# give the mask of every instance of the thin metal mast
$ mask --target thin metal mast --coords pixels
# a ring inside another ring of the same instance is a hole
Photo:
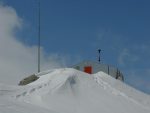
[[[40,59],[40,51],[41,41],[40,37],[41,39],[41,25],[40,27],[41,22],[41,18],[40,15],[41,17],[40,10],[40,0],[38,0],[38,72],[40,72],[40,62],[41,64]]]

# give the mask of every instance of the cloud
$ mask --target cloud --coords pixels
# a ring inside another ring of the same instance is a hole
[[[134,69],[136,70],[131,70],[129,71],[128,69],[128,76],[126,76],[126,82],[137,89],[138,89],[146,93],[150,94],[150,81],[149,83],[150,77],[150,69],[137,69],[139,70]]]
[[[147,59],[149,55],[148,50],[149,47],[146,45],[141,45],[137,46],[133,45],[132,47],[124,48],[120,53],[118,57],[118,62],[120,66],[121,67],[122,67],[124,71],[125,81],[128,85],[129,84],[137,89],[138,89],[146,93],[150,94],[150,81],[149,83],[150,77],[150,70],[148,66],[149,66],[149,62],[146,62],[146,58]]]
[[[96,33],[96,40],[93,40],[95,41],[91,44],[95,47],[98,47],[104,50],[108,53],[110,53],[107,56],[109,55],[110,57],[110,54],[114,56],[115,60],[117,60],[118,53],[126,46],[126,43],[130,43],[129,42],[128,38],[119,33],[116,33],[113,29],[105,27],[103,28],[99,28],[99,29]]]
[[[146,60],[150,58],[150,46],[149,41],[141,41],[133,40],[133,38],[124,34],[122,34],[118,32],[116,33],[115,31],[108,28],[102,28],[98,31],[97,36],[97,40],[95,41],[93,45],[100,47],[104,50],[103,54],[104,62],[108,64],[110,64],[117,65],[117,66],[122,72],[124,76],[125,80],[126,83],[142,91],[150,94],[150,77],[149,64],[150,63]]]
[[[12,7],[8,6],[0,5],[0,83],[15,84],[16,84],[24,77],[34,73],[37,72],[37,46],[28,46],[18,41],[15,35],[16,32],[23,27],[23,20],[18,16],[16,12]],[[60,55],[56,54],[52,54],[48,56],[46,55],[43,49],[41,49],[41,64],[42,70],[50,69],[64,66],[66,61],[65,57],[61,57]]]
[[[139,58],[138,56],[133,54],[126,48],[124,48],[121,52],[118,58],[118,63],[123,66],[125,66],[127,64],[134,63],[132,62],[136,62],[140,59]]]

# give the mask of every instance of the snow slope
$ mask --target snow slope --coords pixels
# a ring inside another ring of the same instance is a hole
[[[12,86],[0,85],[0,113],[56,113],[150,113],[150,96],[143,93],[134,89],[118,80],[117,80],[106,74],[102,72],[97,73],[92,75],[69,68],[65,68],[63,69],[59,69],[51,70],[37,74],[40,78],[36,81],[25,86]]]

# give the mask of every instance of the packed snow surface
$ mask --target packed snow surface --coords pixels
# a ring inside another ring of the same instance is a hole
[[[25,86],[8,86],[0,83],[0,113],[150,113],[150,96],[141,92],[136,90],[120,81],[113,78],[105,73],[101,72],[94,74],[89,74],[69,68],[62,69],[57,69],[39,73],[37,74],[40,78],[36,81],[29,84]]]

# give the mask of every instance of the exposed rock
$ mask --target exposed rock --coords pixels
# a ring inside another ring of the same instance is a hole
[[[31,75],[28,77],[27,77],[20,81],[18,85],[26,85],[32,82],[37,80],[39,77],[38,77],[34,74],[32,75]]]

